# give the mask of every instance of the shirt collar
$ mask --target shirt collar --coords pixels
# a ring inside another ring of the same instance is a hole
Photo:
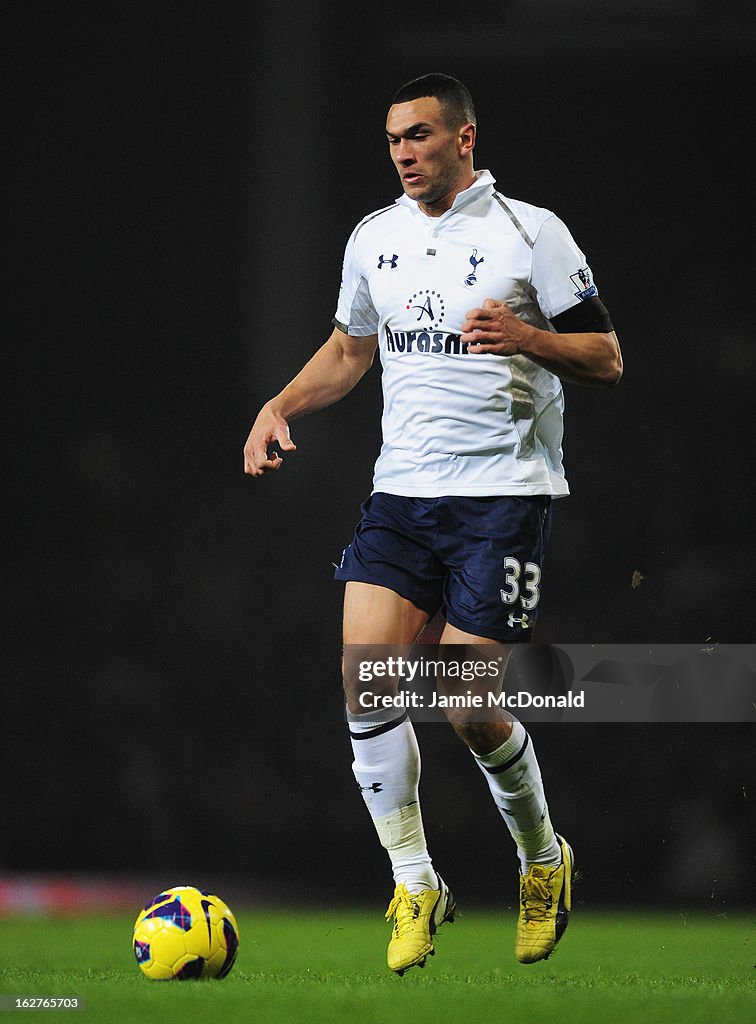
[[[451,207],[443,216],[451,212],[456,211],[479,198],[483,189],[495,185],[495,180],[490,172],[486,168],[475,172],[475,179],[472,184],[456,195]],[[396,201],[412,210],[420,211],[417,201],[403,193]]]

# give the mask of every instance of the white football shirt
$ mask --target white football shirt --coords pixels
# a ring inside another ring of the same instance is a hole
[[[587,262],[565,225],[550,211],[499,195],[490,172],[483,170],[470,187],[457,195],[451,208],[440,217],[427,217],[413,200],[403,194],[395,203],[362,219],[347,242],[335,324],[353,338],[378,334],[383,386],[382,447],[374,471],[373,490],[408,496],[535,494],[564,495],[569,492],[562,465],[563,393],[559,378],[522,355],[471,354],[458,338],[467,312],[490,298],[505,300],[521,319],[542,329],[553,330],[548,320],[597,292]]]

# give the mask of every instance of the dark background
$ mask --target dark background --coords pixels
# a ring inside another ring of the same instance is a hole
[[[753,385],[750,103],[755,32],[746,3],[719,9],[679,2],[498,2],[479,0],[449,15],[385,4],[299,3],[30,6],[12,36],[6,152],[9,164],[6,353],[5,637],[0,700],[0,871],[153,873],[162,885],[229,877],[274,900],[333,890],[381,901],[390,889],[390,872],[353,782],[339,687],[341,589],[330,574],[368,492],[379,440],[380,372],[377,366],[342,403],[292,427],[298,450],[275,477],[254,481],[242,475],[241,448],[259,406],[290,379],[331,330],[345,240],[357,220],[400,194],[382,139],[385,114],[396,87],[419,74],[440,69],[464,79],[476,99],[480,131],[476,167],[490,167],[502,192],[557,211],[586,252],[623,344],[626,377],[616,391],[567,388],[565,460],[573,495],[558,505],[537,639],[557,643],[752,642],[752,389]],[[719,910],[753,902],[753,730],[747,725],[543,726],[532,726],[554,819],[577,848],[586,902],[682,902]],[[430,851],[463,900],[514,897],[514,850],[470,756],[446,728],[418,725],[424,757],[423,798]]]

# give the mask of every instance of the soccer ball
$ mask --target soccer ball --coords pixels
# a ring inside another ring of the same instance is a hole
[[[133,948],[138,965],[147,977],[154,980],[213,978],[223,978],[229,973],[235,961],[238,948],[238,927],[233,914],[227,905],[216,896],[191,886],[184,885],[167,889],[154,898],[140,913],[134,925]]]

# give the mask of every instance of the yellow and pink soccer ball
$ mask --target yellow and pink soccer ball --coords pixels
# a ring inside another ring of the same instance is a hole
[[[229,973],[236,959],[239,942],[239,932],[236,920],[231,910],[219,897],[191,886],[183,885],[166,889],[147,904],[136,919],[133,936],[133,949],[138,964],[143,973],[152,980],[182,980],[206,978],[223,978]]]

